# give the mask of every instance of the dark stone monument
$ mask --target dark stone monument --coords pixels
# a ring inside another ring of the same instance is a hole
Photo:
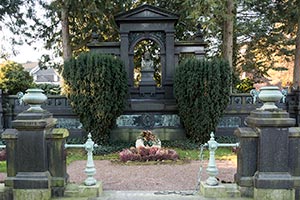
[[[42,200],[51,198],[51,196],[62,196],[67,179],[65,158],[64,153],[64,140],[68,135],[68,131],[64,129],[54,129],[56,121],[48,111],[42,109],[40,106],[47,98],[40,89],[29,89],[27,94],[23,97],[24,101],[30,105],[29,109],[19,114],[16,119],[12,123],[13,129],[6,129],[2,136],[2,138],[6,141],[7,163],[7,177],[5,181],[5,186],[11,188],[13,192],[13,200],[23,199]]]
[[[235,176],[236,183],[241,187],[241,191],[244,196],[254,196],[254,199],[266,200],[267,199],[295,199],[295,192],[299,186],[300,164],[298,157],[300,145],[299,128],[295,128],[295,119],[289,118],[289,114],[281,109],[269,105],[269,101],[272,96],[270,91],[275,92],[274,87],[267,87],[266,92],[263,87],[259,98],[265,102],[264,106],[251,112],[250,116],[247,117],[245,121],[247,128],[239,128],[234,132],[238,138],[240,143],[240,147],[238,151],[238,164],[237,173]],[[270,100],[276,103],[276,100]],[[269,94],[265,95],[268,91]]]
[[[185,138],[184,130],[180,123],[164,123],[160,123],[168,119],[175,119],[175,114],[179,120],[176,102],[173,93],[173,82],[175,70],[178,65],[180,56],[188,54],[194,55],[198,58],[203,58],[205,54],[205,48],[206,44],[202,41],[201,31],[199,30],[195,39],[190,41],[175,41],[175,26],[179,18],[178,14],[150,5],[145,4],[133,9],[119,14],[115,16],[115,21],[119,28],[120,38],[120,42],[98,42],[94,36],[93,39],[88,46],[92,51],[119,56],[123,61],[127,72],[129,89],[128,94],[128,102],[123,115],[119,118],[115,128],[112,132],[111,137],[112,140],[135,140],[141,130],[150,129],[162,139],[180,139]],[[143,41],[150,41],[160,49],[157,55],[159,59],[161,81],[159,85],[153,80],[154,68],[158,66],[145,68],[141,67],[141,80],[137,87],[134,82],[134,71],[137,65],[134,61],[135,53],[135,48]]]

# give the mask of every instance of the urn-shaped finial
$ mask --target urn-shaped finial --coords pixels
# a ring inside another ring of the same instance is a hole
[[[35,88],[31,89],[27,89],[26,91],[26,94],[21,99],[31,107],[26,111],[35,112],[40,112],[44,110],[41,107],[41,105],[47,100],[47,96],[44,94],[42,93],[45,92],[41,89]]]
[[[277,86],[264,86],[266,87],[261,87],[260,92],[258,96],[260,100],[264,103],[262,107],[258,108],[260,110],[271,110],[278,109],[278,107],[274,104],[280,101],[283,96],[282,92],[281,92]]]

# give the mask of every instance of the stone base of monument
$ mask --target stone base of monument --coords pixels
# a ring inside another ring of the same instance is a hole
[[[103,192],[102,183],[103,182],[97,182],[97,184],[92,186],[86,186],[82,184],[81,185],[75,184],[67,184],[66,189],[64,193],[64,196],[67,197],[97,197],[101,196]]]
[[[205,183],[206,182],[201,182],[200,189],[200,194],[207,198],[234,198],[241,197],[241,195],[236,184],[220,184],[216,186],[210,186]]]
[[[27,199],[34,200],[50,200],[51,198],[51,189],[13,189],[13,199],[16,200],[23,200]]]
[[[293,189],[260,189],[254,188],[254,200],[267,200],[274,199],[291,200],[295,200],[295,190]]]
[[[239,186],[238,190],[240,191],[241,197],[244,197],[253,198],[254,194],[254,188],[252,187],[245,187]]]
[[[110,134],[110,141],[135,141],[136,139],[140,134],[142,130],[143,129],[129,128],[116,128],[112,130]],[[185,134],[184,129],[180,128],[154,128],[150,130],[161,140],[182,140],[186,139],[186,135]]]
[[[2,183],[0,185],[0,200],[11,200],[13,199],[13,195],[12,188],[4,186],[6,185]]]

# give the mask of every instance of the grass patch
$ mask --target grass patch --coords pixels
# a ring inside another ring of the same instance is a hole
[[[74,161],[79,160],[87,160],[87,152],[82,148],[69,148],[65,151],[67,151],[67,165],[68,165]],[[102,155],[97,155],[93,156],[93,159],[96,160],[114,160],[119,159],[119,154],[117,153],[108,153],[110,154]]]
[[[67,154],[67,158],[66,159],[67,165],[68,165],[74,161],[79,160],[85,160],[87,159],[86,152],[83,148],[69,148],[67,149],[66,150]]]
[[[169,147],[167,148],[173,149],[178,153],[180,160],[181,161],[169,161],[171,162],[164,161],[160,161],[138,162],[125,162],[129,165],[136,165],[140,163],[143,163],[143,165],[164,164],[181,164],[186,163],[192,160],[200,160],[199,156],[200,150],[192,149],[184,149],[176,147],[172,148],[173,147]],[[84,149],[80,148],[70,148],[68,149],[67,150],[67,164],[69,164],[74,161],[79,160],[85,160],[87,159],[86,152]],[[215,156],[217,160],[236,160],[236,154],[232,152],[232,148],[218,148],[215,153]],[[97,155],[93,156],[94,160],[109,160],[115,163],[121,163],[123,162],[119,162],[119,152],[114,152],[116,153],[110,153],[103,155]],[[208,161],[209,157],[209,152],[206,148],[203,152],[203,159]]]
[[[6,161],[0,161],[0,172],[2,172],[6,173]]]
[[[197,160],[199,160],[200,152],[200,150],[195,150],[197,149],[190,150],[178,148],[173,148],[178,154],[180,159]],[[231,148],[218,148],[215,153],[215,158],[218,160],[231,160],[232,158],[237,156],[232,152]],[[209,159],[209,150],[205,149],[203,152],[203,159],[205,160]]]

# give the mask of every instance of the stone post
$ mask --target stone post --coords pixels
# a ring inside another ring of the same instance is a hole
[[[289,128],[295,125],[295,119],[290,118],[288,113],[276,107],[275,103],[281,99],[282,95],[277,87],[263,87],[258,97],[265,103],[262,107],[252,111],[245,121],[245,122],[249,128],[240,128],[236,130],[236,134],[241,142],[238,158],[238,162],[239,164],[236,179],[239,186],[246,187],[254,187],[253,194],[255,200],[280,199],[286,199],[293,200],[295,197],[294,180],[292,176],[290,162],[289,158],[291,145],[289,139]]]
[[[290,174],[292,175],[294,182],[294,186],[296,190],[296,196],[297,194],[299,200],[300,196],[300,128],[298,127],[293,127],[289,129],[290,134],[289,137],[289,162]],[[297,196],[296,199],[297,200]]]
[[[276,111],[253,111],[246,120],[247,124],[255,129],[256,129],[259,137],[258,143],[257,170],[254,176],[254,198],[263,200],[265,199],[283,197],[280,199],[293,199],[291,195],[294,195],[293,184],[293,180],[291,175],[289,172],[289,161],[288,157],[289,153],[289,140],[288,142],[289,134],[288,127],[294,126],[295,120],[289,117],[287,112],[278,110]]]
[[[252,197],[253,195],[253,177],[257,169],[257,164],[258,142],[258,133],[254,130],[251,128],[246,127],[244,128],[238,128],[234,133],[237,137],[239,140],[240,145],[238,149],[237,150],[237,157],[238,163],[237,168],[237,172],[235,175],[235,181],[240,187],[240,191],[242,196],[248,197]]]
[[[22,200],[26,199],[35,200],[49,200],[51,197],[51,184],[57,182],[53,181],[58,176],[63,176],[64,173],[62,152],[60,148],[52,149],[56,146],[64,146],[62,140],[66,135],[56,131],[52,132],[53,128],[56,123],[56,119],[53,118],[51,113],[41,108],[41,105],[47,98],[40,89],[28,89],[23,98],[24,102],[30,105],[29,109],[19,114],[12,123],[13,129],[8,129],[4,132],[2,137],[7,143],[7,157],[8,176],[5,182],[6,186],[12,188],[14,200]],[[52,142],[49,150],[46,139],[49,134],[51,139],[60,138],[61,140]],[[59,165],[53,167],[54,163],[58,161]],[[52,180],[50,172],[52,172],[54,176]],[[53,156],[49,160],[48,156]],[[57,153],[59,155],[52,155]]]
[[[60,128],[56,128],[49,134],[47,134],[48,152],[49,171],[52,177],[51,178],[51,192],[52,196],[59,197],[64,196],[65,185],[66,185],[68,180],[68,176],[66,168],[66,160],[65,143],[65,139],[68,137],[69,133],[67,129]]]
[[[300,89],[298,88],[299,89],[292,90],[292,92],[287,96],[288,100],[288,105],[287,103],[288,109],[288,111],[291,117],[296,119],[296,126],[300,126]]]

